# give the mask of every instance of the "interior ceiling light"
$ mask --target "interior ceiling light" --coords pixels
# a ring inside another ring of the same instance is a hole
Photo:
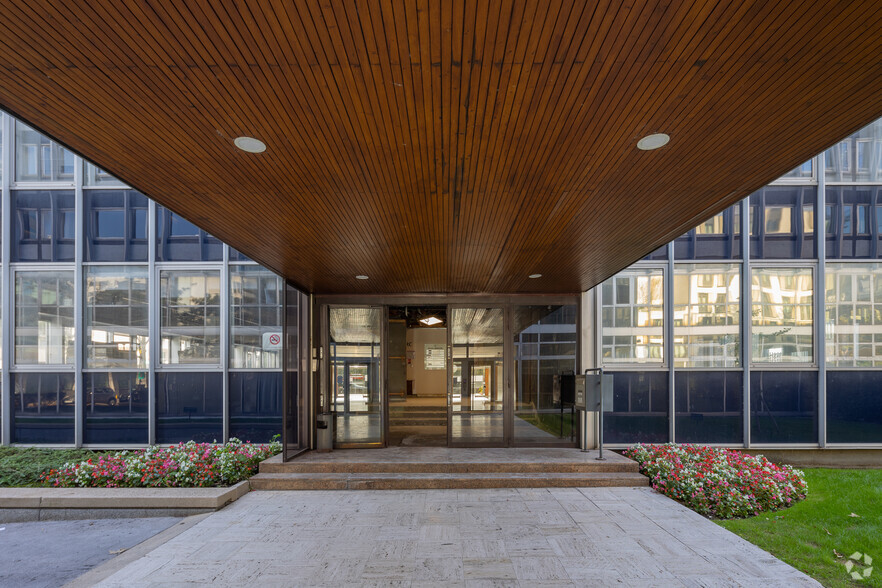
[[[531,279],[536,279],[542,277],[542,274],[536,273],[534,274],[530,274],[528,277]]]
[[[367,280],[369,276],[365,275],[356,275],[355,278],[359,280]]]
[[[662,133],[655,133],[647,136],[639,140],[637,144],[637,147],[642,150],[653,150],[665,146],[670,140],[669,135]]]
[[[251,137],[243,136],[235,138],[234,143],[237,148],[249,153],[263,153],[266,149],[266,144],[259,140]]]
[[[419,320],[419,322],[427,326],[433,326],[441,323],[444,321],[434,316],[424,318]]]

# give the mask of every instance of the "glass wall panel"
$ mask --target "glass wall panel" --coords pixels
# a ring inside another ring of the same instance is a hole
[[[699,260],[704,259],[741,259],[740,210],[740,203],[712,217],[684,235],[674,241],[675,259]]]
[[[676,367],[731,367],[740,365],[740,264],[676,264],[674,282],[674,363]]]
[[[780,177],[779,180],[788,180],[793,181],[802,180],[807,182],[814,180],[813,165],[813,160],[808,160],[801,165]]]
[[[35,181],[40,182],[56,181],[67,182],[73,182],[74,176],[74,157],[73,153],[17,120],[15,124],[16,134],[15,140],[16,146],[15,156],[16,164],[16,181],[21,182]]]
[[[240,252],[230,246],[229,251],[229,260],[232,262],[248,262],[252,261],[252,260]]]
[[[766,186],[749,197],[750,215],[750,256],[755,259],[808,259],[816,257],[813,223],[817,189],[813,186]]]
[[[161,364],[211,364],[220,362],[220,272],[213,270],[182,270],[161,270],[160,275],[160,296]]]
[[[85,271],[85,365],[89,368],[137,368],[146,369],[148,365],[148,269],[144,266],[86,266]]]
[[[604,406],[604,443],[662,443],[669,442],[668,371],[652,371],[650,372],[619,372],[611,373],[614,381],[614,398],[612,407]]]
[[[230,367],[235,369],[242,368],[281,368],[282,337],[281,296],[282,280],[273,273],[259,266],[244,265],[242,266],[230,266],[230,306],[231,334]]]
[[[296,289],[286,283],[284,299],[284,352],[285,356],[284,377],[285,396],[284,401],[284,458],[288,459],[310,442],[306,437],[310,429],[302,426],[306,420],[304,412],[308,413],[308,402],[312,402],[312,398],[303,398],[309,396],[309,391],[300,387],[300,359],[301,353],[308,355],[309,342],[307,337],[303,343],[305,348],[301,349],[301,331],[308,327],[300,324],[301,301],[306,299]]]
[[[826,393],[827,409],[827,443],[882,443],[882,371],[828,371],[826,375],[827,387]]]
[[[336,444],[382,443],[383,439],[383,388],[381,379],[382,308],[345,307],[329,309],[330,343],[330,369],[333,410],[336,416]]]
[[[825,327],[826,365],[833,367],[882,367],[882,263],[827,263],[825,270]]]
[[[146,444],[148,440],[148,375],[146,371],[140,372],[87,372],[83,374],[84,398],[84,419],[83,442],[89,444]]]
[[[65,373],[12,373],[13,397],[13,420],[12,441],[16,443],[57,444],[74,444],[74,436],[75,376],[73,372]]]
[[[666,260],[668,256],[667,253],[667,245],[663,245],[665,246],[660,247],[649,254],[643,260]]]
[[[89,261],[148,261],[148,242],[147,238],[148,220],[148,199],[144,195],[132,190],[84,190],[85,229],[84,260]]]
[[[816,371],[753,371],[750,375],[751,444],[776,443],[816,443],[818,439],[817,421],[818,393],[817,388],[818,376]]]
[[[223,372],[157,372],[156,377],[156,442],[162,444],[194,440],[198,442],[221,442],[223,435]]]
[[[14,358],[17,365],[73,364],[75,339],[74,318],[74,271],[34,272],[19,271],[15,273],[15,345]]]
[[[76,224],[74,191],[27,190],[29,191],[12,191],[12,220],[13,224],[12,243],[12,261],[21,262],[60,262],[75,261],[75,240]]]
[[[704,371],[675,372],[675,402],[676,410],[675,433],[677,443],[704,443],[743,444],[743,371],[714,372]]]
[[[279,372],[229,372],[230,436],[245,441],[264,443],[270,441],[272,437],[282,432],[282,386],[283,374]]]
[[[109,174],[103,170],[88,162],[85,162],[84,185],[89,186],[125,186],[125,183]]]
[[[826,164],[825,173],[827,180],[833,182],[882,182],[882,120],[877,120],[829,149],[824,154]]]
[[[157,205],[157,248],[156,257],[157,261],[221,261],[223,257],[223,243],[180,216],[161,206]]]
[[[792,268],[754,267],[751,271],[751,297],[752,343],[751,358],[754,363],[785,363],[789,362],[808,363],[813,362],[813,272],[811,268]]]
[[[882,253],[882,186],[828,186],[825,193],[826,211],[826,253],[828,258],[879,258]]]
[[[516,441],[531,443],[573,441],[577,439],[577,418],[570,399],[555,397],[553,387],[553,379],[556,374],[577,372],[577,305],[544,305],[539,306],[515,306],[512,310],[514,349],[515,416],[513,433]]]
[[[504,331],[504,313],[502,308],[451,308],[449,324],[453,357],[450,366],[451,373],[449,437],[452,444],[465,444],[486,443],[501,444],[504,440],[504,367],[503,363]]]
[[[602,283],[602,360],[604,365],[640,363],[663,363],[664,276],[662,268],[635,268],[624,271]]]

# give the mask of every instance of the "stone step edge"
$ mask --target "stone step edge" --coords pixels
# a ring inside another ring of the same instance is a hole
[[[462,474],[443,476],[423,474],[399,475],[334,474],[312,475],[280,474],[259,474],[251,479],[253,489],[257,491],[288,490],[307,490],[432,489],[506,488],[525,487],[647,487],[650,480],[639,474],[612,472],[610,473],[533,475],[523,474],[472,475]]]
[[[575,474],[594,473],[639,473],[639,465],[634,462],[589,463],[581,462],[551,463],[473,462],[469,463],[461,462],[450,463],[446,462],[345,462],[299,462],[295,461],[290,462],[260,463],[259,473],[264,474],[301,474],[334,473],[345,474],[354,473],[399,474],[417,473],[424,474],[476,474],[483,473],[540,474],[571,473]]]
[[[209,488],[46,488],[42,487],[28,488],[0,488],[0,509],[208,509],[217,510],[236,500],[250,491],[250,482],[246,480],[229,487]]]

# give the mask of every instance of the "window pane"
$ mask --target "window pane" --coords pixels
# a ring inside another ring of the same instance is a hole
[[[223,374],[219,372],[198,373],[194,372],[158,372],[156,376],[156,442],[163,444],[193,440],[199,442],[221,442],[223,434]]]
[[[215,364],[220,362],[220,276],[218,271],[202,270],[163,270],[160,275],[161,353],[161,364]]]
[[[73,154],[48,138],[19,121],[15,121],[16,134],[15,138],[16,146],[15,156],[16,162],[16,181],[21,182],[35,181],[42,182],[54,181],[73,182]]]
[[[833,367],[882,367],[882,332],[878,327],[882,327],[882,263],[831,263],[826,263],[825,284],[825,333],[826,365]],[[876,346],[873,339],[880,336],[880,346]]]
[[[740,365],[740,264],[710,265],[697,265],[677,264],[675,268],[674,291],[674,358],[676,367],[732,367]]]
[[[817,372],[779,371],[753,371],[750,375],[751,443],[818,443],[817,421]]]
[[[157,261],[221,261],[223,257],[223,244],[217,239],[203,231],[187,220],[162,207],[157,204]]]
[[[577,439],[577,420],[570,400],[554,396],[554,376],[563,373],[575,373],[576,368],[577,330],[577,307],[573,305],[543,305],[539,306],[517,306],[512,310],[515,360],[515,417],[514,436],[520,441],[556,443]]]
[[[827,442],[832,443],[882,443],[882,371],[827,371]]]
[[[792,233],[791,222],[792,207],[769,206],[765,210],[765,234],[788,234]]]
[[[142,372],[111,372],[97,373],[87,372],[83,374],[84,396],[84,442],[99,444],[146,444],[148,440],[148,382],[147,371]]]
[[[13,261],[22,262],[59,262],[74,261],[75,253],[75,197],[72,191],[27,190],[29,191],[13,191],[12,196],[12,221],[13,225],[12,254]]]
[[[18,443],[55,444],[74,444],[74,432],[75,378],[73,373],[12,373],[13,397],[13,412],[14,424],[12,434],[12,441]]]
[[[282,280],[270,271],[258,266],[230,266],[231,337],[230,364],[231,368],[281,368],[281,340],[282,336],[281,313],[281,296]]]
[[[826,165],[825,174],[828,181],[835,182],[851,182],[855,181],[872,182],[882,182],[882,119],[869,125],[828,150],[825,157]]]
[[[753,268],[751,278],[752,361],[758,363],[801,362],[808,363],[813,360],[812,339],[813,317],[812,312],[813,291],[812,272],[811,268]]]
[[[803,179],[810,180],[813,176],[813,160],[809,160],[796,168],[785,174],[778,179],[786,179],[790,180],[795,179]]]
[[[84,182],[86,186],[125,186],[124,182],[112,176],[99,168],[88,162],[85,162],[85,169]]]
[[[148,254],[147,233],[147,218],[148,200],[144,195],[132,190],[84,190],[85,242],[84,254],[86,261],[147,261]]]
[[[86,266],[85,271],[85,360],[87,368],[102,368],[121,367],[146,369],[148,365],[148,287],[147,268],[140,266]]]
[[[675,372],[676,398],[676,442],[681,443],[715,443],[740,444],[743,440],[743,373],[739,371],[716,372],[695,371],[691,372]]]
[[[604,288],[608,286],[614,289],[614,304],[603,303],[602,344],[602,356],[604,365],[628,363],[663,363],[663,269],[629,269],[604,282]]]
[[[829,230],[826,236],[826,254],[829,259],[842,258],[879,258],[882,254],[879,238],[882,234],[882,186],[844,185],[827,187],[825,197],[829,218],[828,223]]]
[[[246,441],[263,443],[271,440],[274,435],[282,433],[282,372],[231,372],[229,396],[230,408],[230,436]]]
[[[773,186],[766,187],[750,195],[751,225],[750,256],[756,259],[810,259],[815,257],[815,243],[813,226],[814,210],[817,191],[815,186]]]
[[[669,441],[668,430],[668,374],[665,370],[656,372],[622,372],[612,373],[614,384],[614,401],[612,407],[604,406],[604,441],[610,443],[663,443]]]
[[[706,221],[674,241],[675,259],[737,259],[741,257],[740,216],[740,202]]]
[[[15,363],[21,365],[56,364],[74,364],[74,288],[72,271],[57,271],[53,272],[15,272]]]

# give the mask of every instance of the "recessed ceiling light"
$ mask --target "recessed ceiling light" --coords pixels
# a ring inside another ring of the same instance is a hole
[[[647,136],[639,140],[637,144],[637,147],[642,150],[653,150],[665,146],[670,140],[669,135],[662,133],[655,133]]]
[[[237,138],[233,141],[236,147],[248,153],[263,153],[266,149],[266,144],[259,140],[251,137],[242,136]]]
[[[431,326],[442,323],[443,321],[435,316],[431,316],[420,320],[419,322],[427,326]]]
[[[536,273],[534,274],[530,274],[528,277],[531,279],[536,279],[542,277],[542,274]]]
[[[365,280],[369,279],[367,275],[356,275],[355,278],[359,280]]]

